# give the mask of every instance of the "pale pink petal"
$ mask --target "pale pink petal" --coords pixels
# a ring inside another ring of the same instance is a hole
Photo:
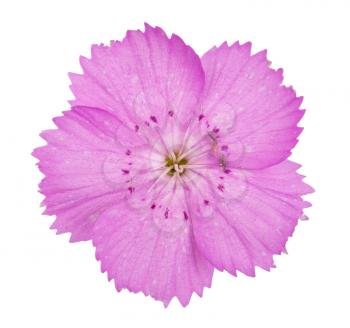
[[[110,46],[94,45],[91,50],[91,59],[81,57],[81,65],[83,69],[83,74],[70,74],[72,82],[71,88],[76,98],[71,104],[96,107],[104,109],[114,114],[129,127],[162,126],[170,116],[174,116],[183,123],[187,122],[198,108],[199,97],[203,88],[204,76],[200,60],[193,50],[182,41],[178,36],[173,35],[169,39],[161,28],[154,28],[146,24],[145,32],[137,31],[129,31],[122,42],[112,42]]]
[[[303,115],[303,110],[298,110],[303,98],[297,98],[293,89],[281,85],[283,78],[281,69],[276,71],[268,67],[270,63],[266,58],[266,50],[253,55],[250,54],[250,42],[243,45],[236,43],[230,46],[225,43],[218,48],[214,47],[203,56],[202,63],[205,72],[206,80],[205,89],[202,104],[203,115],[207,119],[211,129],[217,131],[218,147],[223,150],[223,155],[231,166],[239,168],[262,168],[279,163],[288,157],[297,142],[297,138],[301,131],[297,124]]]
[[[197,207],[199,202],[192,207],[193,226],[196,243],[199,249],[218,270],[226,270],[234,275],[238,270],[252,277],[255,273],[255,265],[267,270],[274,266],[272,256],[280,253],[284,250],[288,237],[292,235],[299,218],[302,216],[304,207],[309,207],[309,203],[302,200],[301,196],[314,190],[304,183],[300,175],[295,171],[299,166],[289,161],[285,161],[281,163],[263,170],[237,170],[225,173],[211,170],[208,177],[202,179],[202,189],[211,190],[213,194],[210,200],[210,204],[213,208],[212,215],[203,215]]]
[[[137,210],[128,208],[124,205],[114,207],[104,213],[95,225],[93,241],[96,248],[96,258],[101,261],[101,271],[107,271],[109,279],[114,279],[118,291],[125,288],[133,292],[141,292],[163,302],[166,307],[173,297],[177,297],[183,306],[188,305],[193,291],[202,297],[203,287],[210,287],[213,271],[213,267],[198,251],[194,243],[192,229],[189,222],[182,217],[173,216],[169,217],[159,216],[159,212],[152,208]]]
[[[45,196],[43,203],[46,207],[45,214],[56,215],[57,219],[51,228],[57,229],[57,233],[72,232],[71,241],[87,240],[91,238],[92,227],[97,218],[105,209],[118,202],[123,198],[128,187],[129,175],[137,164],[134,160],[134,153],[120,143],[117,137],[120,124],[116,118],[107,112],[96,108],[76,107],[69,111],[64,112],[64,116],[53,119],[59,129],[42,132],[42,137],[47,141],[47,145],[34,150],[33,155],[40,160],[38,164],[39,168],[46,176],[40,184],[40,190]],[[141,141],[135,136],[130,142],[139,147]]]

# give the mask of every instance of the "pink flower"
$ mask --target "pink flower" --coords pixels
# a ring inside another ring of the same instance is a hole
[[[282,86],[282,71],[270,69],[265,50],[251,56],[251,43],[241,45],[237,42],[230,46],[225,43],[210,50],[201,58],[175,34],[169,39],[161,29],[146,25],[145,32],[129,31],[122,42],[112,42],[110,46],[93,45],[91,59],[80,57],[83,74],[70,74],[75,100],[71,102],[72,108],[54,121],[58,128],[41,133],[48,144],[35,150],[34,154],[40,161],[38,165],[45,176],[39,186],[44,196],[45,214],[57,216],[52,227],[59,233],[71,232],[71,242],[91,240],[96,248],[96,255],[109,279],[114,279],[118,291],[124,288],[149,295],[167,305],[173,297],[177,297],[184,306],[188,304],[194,291],[201,296],[205,286],[210,287],[214,268],[236,275],[237,270],[254,277],[256,265],[266,270],[274,267],[273,255],[281,253],[308,203],[302,199],[302,195],[312,192],[312,188],[302,182],[302,177],[295,171],[301,166],[287,160],[302,129],[296,126],[305,111],[299,109],[302,101],[291,87]]]

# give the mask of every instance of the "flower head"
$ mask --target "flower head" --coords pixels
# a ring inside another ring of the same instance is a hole
[[[57,216],[52,226],[58,233],[71,232],[71,241],[92,240],[103,271],[107,271],[109,279],[114,279],[117,290],[124,288],[149,295],[168,304],[175,295],[183,305],[187,305],[193,292],[202,295],[203,287],[210,286],[214,268],[227,271],[234,275],[239,271],[254,277],[256,265],[267,270],[274,266],[273,255],[281,253],[308,203],[301,196],[312,191],[295,171],[300,167],[288,159],[301,131],[297,124],[305,112],[299,108],[303,99],[296,96],[293,89],[282,85],[282,71],[271,69],[264,50],[252,56],[250,43],[241,45],[237,42],[230,46],[225,43],[210,50],[201,58],[175,34],[168,38],[161,29],[146,25],[145,32],[129,31],[122,42],[112,42],[109,46],[93,45],[91,59],[81,57],[82,74],[70,74],[75,100],[71,101],[72,108],[54,120],[58,128],[41,133],[48,144],[35,150],[34,154],[39,160],[39,168],[46,176],[40,184],[41,191],[45,196],[46,214]]]

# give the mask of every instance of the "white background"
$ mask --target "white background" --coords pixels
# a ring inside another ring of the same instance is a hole
[[[350,227],[349,218],[350,64],[350,2],[346,1],[159,1],[2,1],[0,5],[0,38],[1,164],[0,190],[1,194],[0,249],[0,327],[125,327],[129,326],[176,327],[317,327],[350,327],[349,311],[350,279],[349,251]],[[68,108],[67,100],[72,98],[67,71],[79,72],[78,55],[89,55],[90,44],[122,38],[127,29],[143,28],[143,21],[163,27],[167,33],[177,33],[200,54],[223,41],[253,41],[253,52],[267,48],[273,67],[284,67],[286,84],[293,84],[298,94],[305,96],[303,106],[308,111],[301,124],[305,129],[292,158],[304,165],[301,171],[317,192],[307,198],[314,206],[306,211],[311,220],[299,224],[293,237],[287,244],[289,255],[276,256],[277,269],[269,273],[259,270],[255,279],[240,275],[235,278],[226,273],[215,272],[212,288],[205,290],[203,299],[195,295],[186,309],[174,300],[166,310],[160,302],[124,291],[118,294],[99,269],[99,263],[94,260],[94,250],[89,242],[70,244],[68,235],[57,236],[49,227],[54,218],[42,216],[39,205],[43,197],[37,192],[37,185],[42,177],[35,166],[36,160],[30,156],[32,149],[44,143],[38,136],[41,130],[54,127],[51,118]]]

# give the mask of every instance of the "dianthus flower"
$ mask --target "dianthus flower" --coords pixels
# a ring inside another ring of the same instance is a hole
[[[256,265],[266,270],[274,267],[273,255],[281,253],[308,203],[301,196],[313,191],[296,171],[300,166],[288,160],[301,129],[297,124],[305,112],[299,109],[302,100],[293,89],[282,85],[282,70],[271,69],[264,50],[252,56],[250,43],[241,45],[237,42],[230,46],[225,43],[208,51],[201,58],[175,34],[170,38],[159,28],[153,28],[146,24],[145,31],[129,31],[123,41],[111,42],[110,46],[94,45],[91,50],[91,59],[80,57],[83,74],[70,74],[75,100],[71,101],[71,109],[54,119],[57,129],[42,132],[47,145],[36,149],[33,154],[39,159],[39,168],[46,175],[39,187],[44,196],[45,214],[57,216],[52,226],[59,233],[71,232],[71,242],[92,240],[103,271],[107,271],[109,279],[114,279],[118,291],[125,288],[133,292],[141,292],[167,304],[176,296],[183,305],[188,305],[193,291],[202,296],[203,287],[210,287],[214,268],[227,271],[233,275],[238,271],[254,277]]]

